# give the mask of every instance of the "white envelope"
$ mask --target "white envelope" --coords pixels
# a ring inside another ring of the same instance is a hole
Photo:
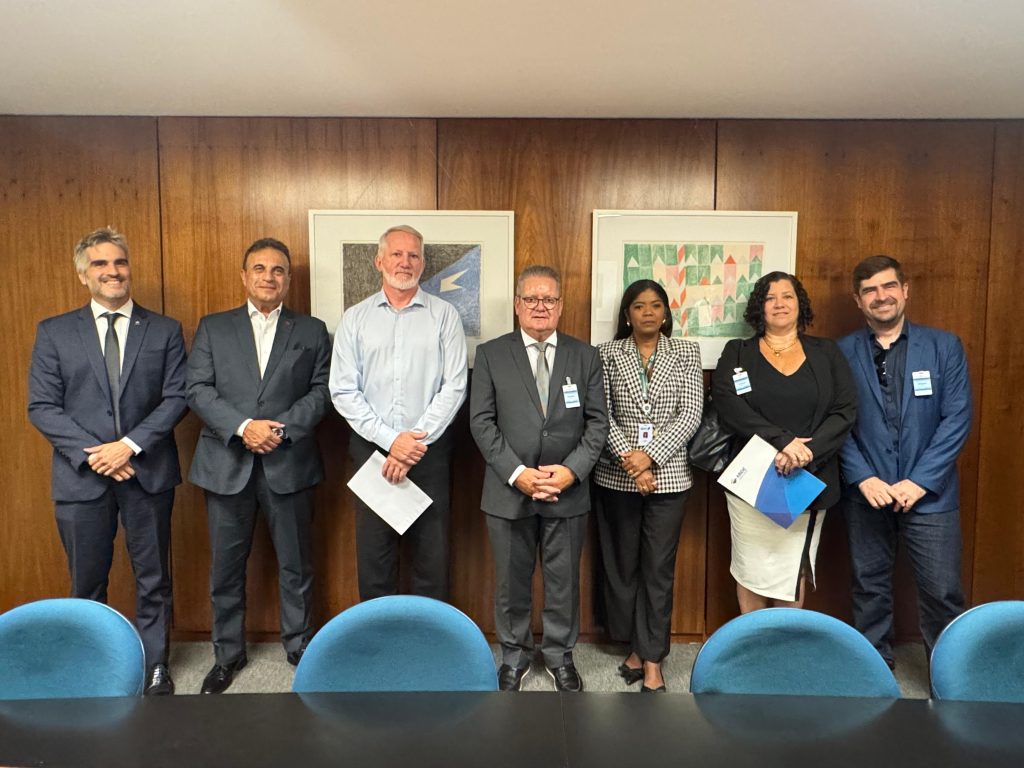
[[[385,460],[381,453],[374,451],[369,458],[348,483],[348,487],[372,510],[399,534],[403,534],[432,502],[429,496],[410,480],[406,478],[394,485],[384,478],[381,473]]]

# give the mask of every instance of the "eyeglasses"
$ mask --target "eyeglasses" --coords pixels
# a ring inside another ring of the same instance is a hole
[[[888,359],[886,350],[880,349],[875,351],[874,360],[876,371],[880,386],[886,389],[888,384],[887,371],[887,365]]]
[[[548,297],[520,296],[519,299],[526,307],[532,309],[536,307],[538,303],[542,304],[544,308],[551,310],[555,308],[561,300],[560,297]]]

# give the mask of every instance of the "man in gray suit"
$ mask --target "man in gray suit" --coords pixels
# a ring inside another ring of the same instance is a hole
[[[535,653],[531,629],[532,579],[539,545],[544,581],[543,639],[541,647],[544,663],[558,691],[584,690],[571,654],[579,633],[579,566],[590,506],[588,477],[605,443],[608,426],[601,360],[593,347],[556,331],[562,305],[560,275],[548,266],[530,266],[518,278],[514,308],[521,328],[477,348],[470,403],[470,430],[487,463],[481,506],[486,516],[496,567],[495,627],[503,653],[497,681],[501,690],[519,690]]]
[[[89,305],[40,322],[33,351],[29,382],[29,418],[53,446],[51,483],[59,534],[69,562],[72,596],[105,602],[119,514],[135,579],[136,624],[143,642],[147,667],[146,695],[173,694],[174,685],[167,666],[172,597],[168,552],[174,490],[181,480],[173,429],[185,412],[185,349],[179,322],[149,311],[132,301],[128,245],[123,235],[107,227],[86,235],[75,247],[74,261],[80,280],[93,296]]]
[[[189,481],[205,489],[211,548],[211,594],[215,664],[202,683],[202,693],[222,693],[247,662],[245,647],[245,572],[258,508],[266,518],[278,561],[281,633],[289,664],[297,665],[311,636],[312,556],[310,537],[313,488],[324,476],[314,431],[329,406],[328,386],[330,343],[323,321],[293,312],[282,305],[290,284],[290,254],[285,244],[267,237],[253,243],[244,254],[241,277],[249,298],[245,306],[204,317],[199,324],[187,370],[187,402],[204,423],[189,474]]]

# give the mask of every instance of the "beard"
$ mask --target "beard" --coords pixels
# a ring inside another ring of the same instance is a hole
[[[389,273],[383,272],[383,278],[385,283],[390,287],[396,290],[406,291],[414,288],[418,286],[418,278],[414,276],[403,278]]]

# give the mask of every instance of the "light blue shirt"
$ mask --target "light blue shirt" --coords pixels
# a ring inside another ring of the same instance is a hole
[[[419,289],[410,303],[399,310],[393,309],[382,290],[345,311],[335,335],[329,385],[333,405],[357,434],[387,451],[401,431],[422,431],[427,433],[424,443],[433,443],[452,422],[466,396],[467,378],[467,355],[465,337],[460,317],[451,304]]]

